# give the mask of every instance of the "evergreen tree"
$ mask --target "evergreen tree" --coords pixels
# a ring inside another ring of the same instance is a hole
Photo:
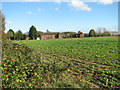
[[[29,34],[30,39],[36,39],[38,35],[38,33],[35,27],[33,25],[30,27]]]

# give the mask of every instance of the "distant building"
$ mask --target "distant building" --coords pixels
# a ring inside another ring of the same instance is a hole
[[[61,36],[60,33],[56,32],[50,32],[46,33],[43,33],[40,38],[42,39],[40,40],[49,39],[54,39],[59,38],[60,40]]]
[[[111,34],[112,35],[118,35],[120,33],[116,31],[112,31]]]
[[[41,35],[41,40],[48,39],[55,39],[55,35],[51,35],[53,34],[49,35]]]
[[[74,38],[83,38],[84,36],[84,34],[74,34]]]
[[[56,39],[69,38],[83,38],[84,36],[84,34],[74,34],[68,37],[65,33],[53,32],[46,32],[48,33],[43,33],[39,34],[39,35],[36,40],[41,40],[52,39]],[[27,36],[26,35],[25,40],[29,40],[29,37]]]
[[[27,36],[26,35],[25,40],[29,40],[29,36]]]
[[[84,38],[84,34],[80,34],[80,38]]]

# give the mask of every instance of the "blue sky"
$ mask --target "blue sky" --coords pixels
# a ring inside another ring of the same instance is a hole
[[[71,31],[78,32],[79,30],[83,32],[84,33],[89,33],[90,29],[94,29],[97,30],[97,28],[107,28],[108,31],[117,31],[118,29],[118,4],[119,3],[115,2],[111,4],[102,4],[94,2],[78,3],[64,2],[60,3],[50,2],[2,2],[2,11],[6,18],[6,33],[9,29],[13,29],[16,33],[16,31],[21,30],[23,33],[28,31],[32,24],[33,25],[36,27],[37,31],[41,31],[45,32],[48,28],[49,31],[55,32],[60,32]],[[78,4],[82,4],[81,6]]]

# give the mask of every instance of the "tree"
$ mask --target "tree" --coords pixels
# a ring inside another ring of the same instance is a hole
[[[29,33],[29,37],[32,39],[36,39],[38,35],[36,28],[32,25],[30,28]]]
[[[6,35],[4,31],[5,31],[5,17],[2,13],[0,9],[0,22],[1,20],[2,24],[0,24],[0,38],[5,39],[7,39]],[[2,30],[1,31],[1,29],[2,29]]]
[[[80,31],[78,31],[78,34],[84,34]]]
[[[92,37],[96,35],[95,30],[93,29],[91,29],[89,33],[89,36]]]
[[[106,36],[110,36],[111,35],[109,31],[104,31],[103,35]]]
[[[47,30],[45,31],[48,33],[51,31]]]
[[[13,30],[11,29],[9,29],[8,33],[7,31],[7,36],[9,39],[14,40],[14,35],[15,35]]]
[[[68,38],[73,37],[76,32],[71,32],[67,31],[69,32],[63,32],[64,36],[66,36]]]
[[[100,32],[99,31],[98,36],[103,36],[103,34],[104,33]]]
[[[104,28],[97,28],[97,32],[96,30],[97,34],[97,36],[103,36],[103,32],[102,34]]]
[[[24,37],[22,31],[19,30],[19,31],[15,33],[15,38],[18,40],[22,40]]]

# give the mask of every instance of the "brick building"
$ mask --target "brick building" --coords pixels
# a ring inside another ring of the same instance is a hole
[[[83,38],[84,36],[84,34],[74,34],[74,38]]]
[[[42,39],[40,40],[51,39],[56,39],[69,38],[83,38],[84,36],[84,34],[75,34],[71,37],[66,37],[66,35],[61,33],[55,32],[51,32],[53,33],[45,33],[41,34],[38,38]],[[29,40],[29,37],[27,35],[25,40]],[[37,38],[37,40],[38,40],[38,39]]]
[[[59,38],[60,40],[61,36],[59,33],[45,33],[43,34],[42,34],[40,38],[41,40],[48,39],[55,39]]]

